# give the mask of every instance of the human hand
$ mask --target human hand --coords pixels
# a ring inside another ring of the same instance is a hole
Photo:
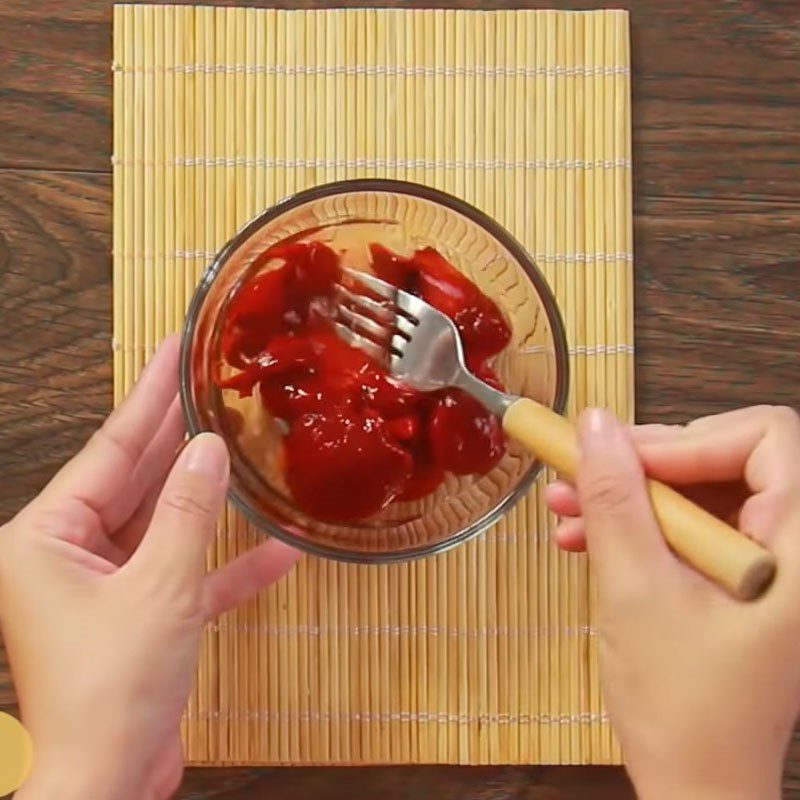
[[[605,700],[631,776],[642,800],[779,798],[783,757],[800,707],[800,472],[800,420],[787,408],[753,407],[697,420],[686,426],[646,426],[630,429],[619,424],[607,411],[586,411],[579,422],[581,457],[575,488],[559,481],[547,488],[546,500],[551,510],[565,518],[555,535],[564,550],[588,550],[598,589],[601,678]],[[660,534],[645,489],[644,474],[679,488],[771,549],[778,560],[778,576],[765,597],[755,603],[740,604],[674,557]]]
[[[185,430],[177,394],[178,339],[170,337],[147,368],[132,393],[77,456],[64,467],[40,495],[0,530],[0,618],[24,721],[34,743],[34,772],[17,798],[159,799],[171,796],[180,781],[184,764],[178,725],[190,690],[203,624],[282,576],[295,563],[297,552],[272,539],[211,574],[205,575],[206,552],[226,496],[229,464],[224,442],[210,433],[195,437],[175,459]]]

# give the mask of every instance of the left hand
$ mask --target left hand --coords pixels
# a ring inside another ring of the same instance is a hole
[[[210,433],[195,437],[175,459],[185,432],[177,392],[178,343],[175,336],[166,341],[127,400],[110,417],[79,454],[63,468],[41,494],[0,530],[0,618],[23,716],[34,743],[34,772],[17,798],[79,797],[159,800],[170,796],[180,783],[184,763],[178,725],[191,688],[202,628],[207,621],[249,598],[287,572],[297,559],[297,552],[272,539],[211,574],[205,574],[206,552],[225,501],[229,471],[228,453],[222,440]]]

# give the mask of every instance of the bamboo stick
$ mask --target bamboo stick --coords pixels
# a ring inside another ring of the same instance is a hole
[[[131,338],[132,350],[126,376],[126,391],[131,387],[140,371],[142,354],[140,347],[142,339],[144,280],[144,269],[140,261],[144,251],[145,223],[144,190],[147,168],[145,160],[146,134],[144,116],[134,119],[134,162],[140,162],[140,168],[133,171],[133,248],[132,291]],[[144,45],[140,44],[146,35],[144,31],[144,8],[135,12],[134,35],[136,43],[134,51],[134,63],[138,68],[134,81],[134,96],[143,107],[147,91],[147,75],[144,60]]]
[[[114,384],[114,406],[118,405],[123,398],[124,352],[122,345],[124,330],[123,317],[125,313],[124,295],[120,288],[124,286],[126,264],[125,241],[125,185],[124,181],[127,152],[125,147],[124,106],[126,76],[123,69],[128,60],[124,30],[124,8],[115,5],[113,13],[113,29],[114,33],[113,50],[113,147],[112,160],[113,182],[113,228],[112,279],[115,290],[113,294],[113,316],[112,349]]]
[[[142,156],[144,164],[142,176],[140,204],[141,224],[135,228],[139,234],[139,253],[140,267],[137,271],[141,278],[141,295],[137,297],[136,321],[138,328],[137,334],[136,377],[140,374],[144,361],[152,350],[155,306],[154,265],[155,251],[154,228],[155,208],[160,199],[155,196],[155,147],[154,124],[158,113],[142,119]],[[145,6],[141,13],[143,85],[143,105],[149,109],[156,106],[154,63],[154,8]],[[145,298],[152,298],[154,302],[145,302]]]
[[[148,202],[148,209],[152,215],[152,249],[149,260],[153,273],[153,317],[146,347],[145,357],[148,361],[157,346],[166,334],[167,302],[175,303],[168,286],[166,235],[167,201],[168,196],[167,185],[168,177],[175,174],[168,165],[166,144],[167,134],[166,98],[172,85],[172,76],[166,76],[165,63],[166,30],[170,14],[154,14],[153,57],[153,103],[154,111],[151,128],[154,141],[153,148],[153,202]]]

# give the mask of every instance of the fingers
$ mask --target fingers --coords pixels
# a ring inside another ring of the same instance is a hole
[[[776,407],[758,406],[696,420],[674,435],[638,442],[638,451],[648,473],[667,483],[681,485],[703,482],[723,482],[744,479],[753,491],[759,492],[771,487],[787,485],[790,481],[796,486],[800,485],[797,471],[794,467],[800,458],[800,422],[792,410]]]
[[[560,479],[544,487],[544,500],[548,507],[554,514],[564,517],[572,517],[579,516],[581,512],[577,491],[571,484]],[[645,425],[630,426],[629,430],[637,446],[646,442],[656,442],[675,437],[684,430],[683,426],[675,425],[649,424]]]
[[[635,426],[630,432],[643,466],[650,477],[677,487],[684,495],[761,543],[780,551],[800,552],[800,537],[785,524],[790,514],[800,514],[797,498],[800,488],[800,472],[795,467],[800,457],[800,420],[790,408],[758,406],[697,419],[686,426],[656,425]],[[577,491],[560,481],[545,489],[545,499],[551,511],[567,519],[560,524],[554,535],[556,543],[564,550],[579,550],[583,547],[584,525]]]
[[[568,552],[584,552],[587,546],[585,524],[582,517],[574,517],[562,521],[557,527],[554,533],[555,544],[562,550]]]
[[[146,367],[133,389],[117,410],[110,415],[101,429],[102,435],[98,449],[102,448],[101,452],[106,452],[113,448],[124,452],[135,467],[151,440],[160,427],[166,412],[177,394],[178,384],[179,336],[173,335],[166,338],[151,361]],[[104,447],[102,439],[107,440]]]
[[[691,501],[699,505],[720,519],[735,527],[739,527],[739,513],[750,494],[745,484],[741,481],[729,483],[703,483],[681,487],[680,492]],[[550,510],[561,517],[572,518],[579,518],[582,513],[575,488],[564,482],[556,481],[545,488],[544,499]],[[559,525],[555,538],[562,549],[574,550],[571,521],[568,519]],[[560,530],[566,525],[565,531],[570,531],[568,547],[561,544]],[[652,470],[650,477],[659,479],[658,470]],[[753,537],[764,541],[760,535]],[[582,519],[579,526],[582,530]]]
[[[720,517],[730,519],[732,511],[742,504],[737,526],[754,539],[796,560],[800,552],[800,536],[785,521],[789,515],[799,513],[797,497],[800,492],[800,471],[796,470],[800,459],[800,421],[794,411],[785,407],[756,406],[699,419],[691,423],[676,436],[640,444],[639,453],[648,472],[662,481],[678,486],[702,482],[717,482],[717,508],[710,502],[703,503]],[[719,491],[719,482],[728,482],[727,490]],[[713,496],[706,492],[706,501]]]
[[[185,433],[184,419],[180,399],[177,395],[168,409],[160,427],[140,458],[131,476],[125,491],[118,499],[117,503],[111,504],[104,513],[104,521],[110,536],[116,539],[120,530],[135,516],[139,516],[142,508],[154,494],[157,496],[183,442]],[[149,513],[153,510],[154,504],[150,502]]]
[[[616,595],[655,579],[673,559],[654,518],[645,485],[644,471],[638,457],[629,431],[606,410],[592,409],[581,415],[578,428],[581,453],[577,475],[576,486],[585,524],[588,548],[601,590]]]
[[[544,490],[544,500],[548,507],[554,514],[564,517],[572,517],[580,515],[581,511],[576,488],[563,481],[558,480],[546,486]]]
[[[560,549],[570,552],[583,552],[586,548],[584,521],[581,516],[581,509],[576,489],[563,481],[556,481],[544,488],[544,500],[551,512],[561,517],[568,518],[561,521],[556,528],[553,535],[556,544]]]
[[[793,494],[781,489],[765,491],[752,496],[744,502],[739,515],[738,526],[740,530],[766,546],[771,546],[782,525],[797,503]],[[793,532],[792,541],[800,536],[800,529]]]
[[[158,580],[180,584],[192,584],[200,581],[204,571],[206,550],[214,532],[217,519],[224,505],[229,473],[229,459],[227,449],[222,439],[214,434],[203,433],[193,439],[182,452],[169,474],[157,503],[148,529],[139,547],[128,562],[128,568],[145,570]]]
[[[560,549],[571,552],[583,552],[586,548],[586,531],[577,489],[566,482],[558,480],[545,487],[544,500],[551,511],[561,517],[567,517],[559,523],[554,533],[554,540]],[[656,441],[665,437],[675,436],[677,431],[682,429],[677,426],[657,425],[648,425],[629,429],[635,441]]]
[[[680,425],[658,424],[644,424],[640,425],[632,425],[629,429],[633,437],[634,441],[637,445],[646,442],[656,442],[663,439],[673,437],[684,430],[684,426]]]
[[[146,369],[132,392],[119,408],[110,415],[102,427],[91,439],[79,454],[62,469],[40,495],[36,502],[46,503],[52,500],[73,496],[96,510],[106,524],[108,511],[128,490],[131,477],[140,459],[158,430],[176,396],[178,388],[178,336],[173,336],[166,339]]]
[[[300,552],[275,539],[271,539],[253,549],[206,577],[204,591],[204,604],[207,619],[212,619],[254,597],[259,591],[280,579],[290,570],[300,557]]]
[[[113,534],[113,540],[126,560],[135,552],[148,528],[162,491],[173,465],[179,453],[176,447],[167,461],[159,466],[158,470],[148,477],[149,485],[146,489],[135,510]]]
[[[25,531],[31,534],[60,540],[74,547],[73,560],[79,557],[78,553],[85,555],[89,564],[92,560],[89,556],[95,556],[111,565],[119,565],[123,559],[117,544],[108,539],[98,516],[94,510],[75,498],[66,498],[55,505],[40,505],[29,507],[20,515]]]

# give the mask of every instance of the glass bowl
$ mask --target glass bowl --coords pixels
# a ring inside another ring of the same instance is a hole
[[[342,251],[349,266],[367,270],[366,242],[378,242],[398,252],[431,245],[497,303],[512,328],[512,341],[492,365],[510,393],[529,396],[563,413],[568,389],[568,358],[563,324],[552,293],[529,255],[501,226],[465,202],[429,187],[391,180],[368,179],[339,182],[314,188],[281,202],[252,220],[221,250],[201,280],[189,308],[182,339],[181,393],[189,434],[212,430],[226,438],[231,454],[230,499],[261,531],[316,555],[353,562],[380,563],[401,561],[444,551],[486,530],[526,494],[541,465],[512,441],[502,461],[486,476],[449,476],[436,492],[419,501],[390,504],[377,516],[361,522],[336,525],[313,520],[294,506],[277,463],[281,434],[280,423],[270,419],[255,398],[241,400],[235,392],[218,390],[212,379],[219,367],[220,328],[231,296],[250,274],[257,254],[283,240],[321,240]]]

